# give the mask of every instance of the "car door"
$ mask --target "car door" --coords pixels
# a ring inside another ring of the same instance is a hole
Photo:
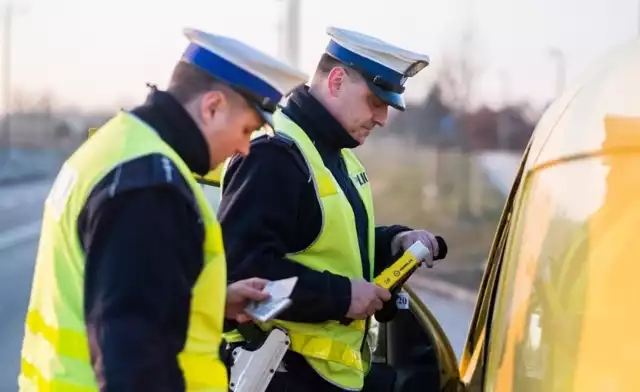
[[[368,389],[378,391],[387,390],[397,392],[424,391],[482,391],[484,386],[484,372],[491,315],[494,306],[496,289],[513,214],[513,207],[520,196],[519,192],[523,171],[529,150],[529,145],[523,155],[520,166],[504,208],[488,258],[487,264],[478,293],[476,305],[468,331],[466,343],[459,362],[446,334],[429,308],[429,304],[424,302],[412,287],[411,282],[405,285],[404,290],[408,299],[408,308],[399,311],[394,319],[386,323],[376,325],[377,337],[374,354],[374,363],[371,373],[376,388]],[[388,388],[382,387],[385,382]]]

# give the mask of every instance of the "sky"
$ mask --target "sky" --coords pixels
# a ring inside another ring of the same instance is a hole
[[[431,65],[407,83],[407,100],[421,100],[440,68],[445,67],[445,56],[458,56],[462,53],[460,43],[461,33],[470,27],[474,43],[472,49],[463,51],[479,66],[474,85],[474,102],[496,104],[506,101],[530,100],[535,105],[542,105],[555,96],[556,64],[549,50],[555,47],[564,54],[567,83],[577,78],[587,66],[616,45],[638,36],[639,0],[306,0],[298,0],[302,2],[300,41],[301,69],[310,74],[328,41],[326,26],[335,26],[352,29],[373,35],[405,48],[425,53],[431,57]],[[46,92],[52,94],[56,105],[96,109],[136,104],[147,94],[146,81],[165,87],[173,67],[188,44],[181,29],[191,27],[238,38],[274,56],[282,56],[279,29],[284,17],[285,0],[183,0],[179,1],[123,0],[14,0],[15,13],[12,22],[11,92],[35,99]],[[4,33],[0,35],[3,46],[6,38]]]

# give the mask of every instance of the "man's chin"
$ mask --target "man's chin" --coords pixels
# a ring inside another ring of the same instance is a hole
[[[364,144],[364,143],[369,136],[370,135],[370,131],[365,131],[363,132],[358,134],[356,138],[360,145]]]

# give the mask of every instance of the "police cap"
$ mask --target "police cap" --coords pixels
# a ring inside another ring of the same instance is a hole
[[[405,102],[403,97],[404,89],[404,84],[408,78],[414,76],[420,71],[429,65],[430,60],[428,56],[403,49],[371,36],[353,31],[329,26],[327,33],[331,38],[326,48],[325,52],[347,66],[356,70],[364,77],[373,93],[385,103],[401,111],[405,111]]]
[[[233,38],[204,32],[196,29],[188,28],[183,31],[190,43],[183,55],[181,60],[194,65],[208,73],[218,80],[225,83],[243,96],[251,103],[266,122],[273,128],[272,115],[281,99],[296,87],[308,81],[308,76],[299,70]]]

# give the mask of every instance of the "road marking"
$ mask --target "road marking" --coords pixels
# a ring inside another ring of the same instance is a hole
[[[39,220],[8,230],[0,231],[0,250],[6,249],[16,245],[20,243],[31,239],[38,236],[41,228],[41,221]]]

